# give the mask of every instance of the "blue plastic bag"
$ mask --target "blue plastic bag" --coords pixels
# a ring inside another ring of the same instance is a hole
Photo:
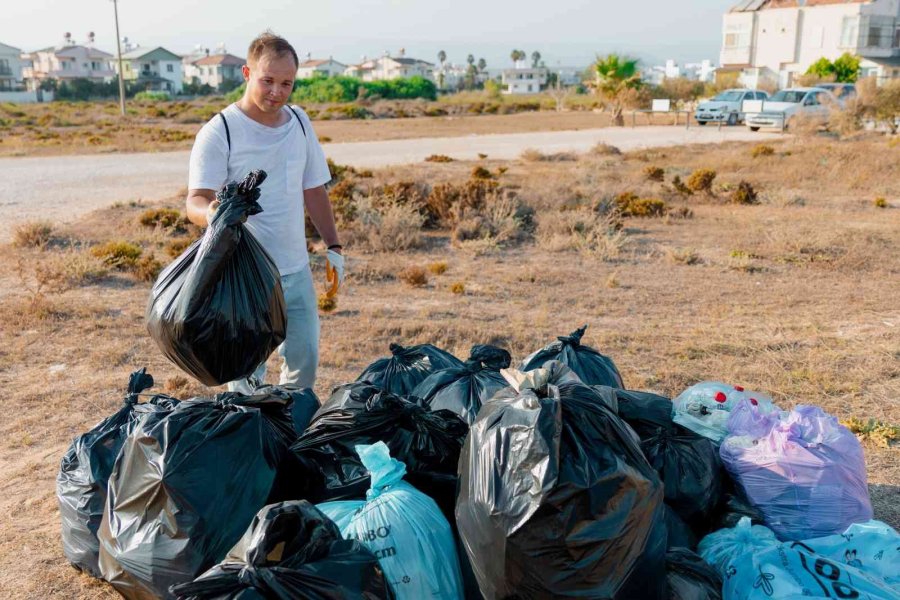
[[[463,597],[460,570],[453,535],[449,524],[434,501],[403,480],[406,470],[404,463],[391,458],[387,445],[381,442],[370,445],[357,445],[356,449],[365,468],[370,472],[372,484],[365,501],[344,501],[321,503],[317,507],[337,524],[345,538],[359,540],[376,555],[392,588],[398,599],[441,598],[454,599]]]
[[[760,552],[780,544],[774,533],[769,528],[759,525],[751,525],[750,517],[742,517],[735,527],[718,530],[705,536],[699,543],[697,549],[698,554],[708,563],[715,567],[721,576],[725,576],[731,561],[744,555]]]
[[[891,589],[885,581],[879,577],[854,566],[817,554],[802,542],[780,544],[754,554],[745,554],[731,561],[726,571],[723,593],[725,600],[752,600],[828,598],[855,598],[871,600],[900,600],[900,592]]]
[[[742,387],[713,381],[705,381],[689,387],[673,400],[673,421],[720,444],[729,432],[728,424],[731,411],[743,400],[747,400],[762,413],[769,413],[777,410],[771,399],[760,392],[746,390]]]

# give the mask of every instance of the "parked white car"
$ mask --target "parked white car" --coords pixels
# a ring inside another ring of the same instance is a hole
[[[790,126],[792,119],[800,115],[812,118],[824,124],[832,110],[840,110],[840,105],[836,98],[827,90],[816,87],[809,88],[791,88],[778,91],[770,99],[763,102],[762,111],[757,113],[748,113],[745,120],[747,127],[752,131],[757,131],[761,128],[769,128],[786,129]]]
[[[742,105],[745,100],[766,100],[768,96],[767,92],[747,89],[732,89],[721,92],[712,99],[700,103],[695,112],[694,117],[699,125],[705,125],[709,122],[723,122],[729,125],[734,125],[744,121],[744,115],[742,111]]]

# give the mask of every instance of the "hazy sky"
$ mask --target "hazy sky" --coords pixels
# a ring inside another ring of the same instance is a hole
[[[424,0],[348,0],[340,1],[244,0],[119,0],[120,34],[145,46],[163,46],[177,53],[186,53],[197,44],[212,47],[224,42],[228,51],[244,57],[249,40],[267,27],[289,39],[303,56],[309,51],[315,57],[333,56],[342,62],[357,62],[362,55],[373,56],[405,47],[407,55],[435,62],[438,50],[445,49],[451,62],[463,62],[468,52],[486,59],[490,68],[507,66],[511,49],[539,50],[548,66],[587,65],[597,53],[621,51],[655,63],[672,57],[682,63],[718,58],[722,15],[735,0],[554,0],[506,2],[459,0],[445,4]],[[81,44],[89,31],[95,31],[97,47],[115,53],[114,8],[110,0],[8,0],[0,11],[0,42],[28,50],[59,44],[67,30]]]

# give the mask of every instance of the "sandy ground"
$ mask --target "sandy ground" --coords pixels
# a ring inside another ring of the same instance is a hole
[[[0,158],[0,241],[6,241],[17,224],[39,219],[66,223],[85,213],[118,202],[153,200],[172,194],[185,187],[187,182],[188,152],[121,154],[79,156]],[[625,151],[641,148],[745,140],[763,140],[775,138],[781,134],[754,133],[742,128],[725,129],[654,126],[633,128],[608,128],[583,130],[479,135],[460,137],[427,138],[326,144],[326,154],[336,162],[356,167],[373,168],[419,162],[431,154],[443,154],[460,159],[475,159],[480,152],[494,159],[510,159],[519,156],[526,148],[536,148],[545,153],[568,151],[583,152],[601,142],[611,144]]]

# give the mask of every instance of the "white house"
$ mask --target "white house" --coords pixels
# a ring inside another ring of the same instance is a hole
[[[312,59],[308,54],[306,60],[302,61],[298,67],[297,76],[298,79],[304,79],[319,76],[331,77],[343,74],[347,68],[347,65],[336,61],[331,57],[327,59]]]
[[[742,0],[723,16],[723,40],[720,58],[722,72],[738,72],[743,85],[755,87],[764,82],[781,87],[791,86],[798,75],[804,74],[812,64],[822,57],[833,60],[845,53],[861,56],[861,76],[873,75],[881,80],[900,76],[900,0]]]
[[[113,68],[113,55],[93,47],[94,38],[93,33],[88,34],[88,41],[86,45],[76,44],[70,33],[66,33],[62,45],[46,48],[21,55],[24,62],[22,73],[28,88],[32,90],[37,89],[43,81],[52,79],[60,82],[75,79],[85,79],[96,82],[109,82],[117,75]]]
[[[184,81],[196,84],[205,84],[217,90],[232,89],[243,82],[242,66],[246,63],[246,59],[225,53],[204,56],[184,65]]]
[[[133,82],[146,90],[159,91],[164,91],[174,94],[181,93],[183,88],[183,73],[182,60],[180,56],[161,47],[134,47],[128,46],[122,55],[123,67],[123,79]],[[119,64],[115,62],[116,72]]]
[[[365,81],[387,80],[420,76],[432,80],[434,79],[434,64],[422,60],[405,57],[405,53],[401,48],[399,56],[393,57],[386,54],[380,58],[364,61],[357,65],[350,65],[344,71],[345,75],[357,77]]]
[[[667,79],[683,78],[695,81],[707,82],[712,80],[716,69],[711,60],[705,59],[699,63],[687,63],[683,65],[679,65],[675,60],[670,59],[663,65],[652,66],[642,72],[642,80],[653,85],[660,85]]]
[[[531,68],[529,67],[519,67],[518,62],[516,68],[506,69],[503,70],[501,76],[501,82],[504,87],[503,94],[522,94],[537,93],[547,84],[548,78],[548,69],[544,67]]]
[[[23,63],[21,59],[22,52],[20,49],[1,43],[0,44],[0,91],[14,91],[24,89],[24,84],[22,71],[23,67]]]

